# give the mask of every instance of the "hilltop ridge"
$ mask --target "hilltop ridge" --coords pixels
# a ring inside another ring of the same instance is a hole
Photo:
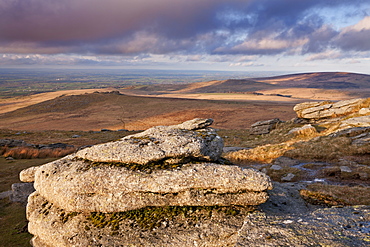
[[[156,85],[132,87],[123,89],[125,93],[139,95],[155,95],[163,97],[186,97],[181,95],[187,94],[189,98],[193,98],[195,94],[211,94],[220,93],[225,94],[229,93],[238,94],[250,94],[244,100],[258,100],[258,98],[252,96],[260,96],[259,100],[272,100],[277,101],[276,96],[293,98],[297,100],[308,99],[326,99],[341,100],[356,97],[368,97],[370,93],[370,75],[344,72],[317,72],[315,73],[306,73],[292,74],[270,77],[238,79],[231,79],[218,81],[200,82],[188,84],[172,85]],[[304,95],[302,88],[307,89]],[[285,101],[281,97],[280,101]]]
[[[254,78],[254,80],[274,85],[285,86],[303,87],[312,88],[335,89],[345,89],[368,88],[370,80],[370,75],[354,73],[344,72],[317,72],[313,73],[303,73],[284,75],[271,77],[259,78]]]

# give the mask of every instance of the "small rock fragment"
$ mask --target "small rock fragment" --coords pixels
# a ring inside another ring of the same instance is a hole
[[[289,173],[280,179],[283,181],[288,182],[292,181],[292,180],[295,176],[295,174],[291,173]]]

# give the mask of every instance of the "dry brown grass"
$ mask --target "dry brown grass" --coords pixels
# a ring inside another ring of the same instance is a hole
[[[240,133],[239,137],[236,133],[224,131],[220,133],[229,137],[225,140],[226,145],[235,146],[235,142],[235,141],[239,141],[241,145],[236,145],[237,146],[252,147],[252,149],[239,151],[226,154],[225,157],[235,163],[245,165],[256,163],[270,163],[275,159],[283,155],[291,157],[296,154],[300,154],[306,151],[301,149],[298,151],[294,151],[302,145],[305,147],[303,143],[309,142],[316,137],[320,135],[317,131],[310,130],[307,132],[300,132],[294,135],[288,134],[290,130],[297,127],[301,127],[302,125],[292,123],[291,120],[287,122],[278,124],[276,129],[272,130],[268,135],[249,135],[249,132],[245,132],[243,137]],[[290,152],[294,152],[290,156],[285,154]]]
[[[287,143],[272,144],[268,144],[263,146],[259,146],[253,149],[246,150],[242,150],[235,152],[226,153],[225,158],[229,159],[233,163],[246,165],[256,163],[270,163],[275,159],[283,155],[288,150],[292,149],[292,142],[285,142]]]
[[[17,159],[24,159],[45,158],[59,158],[67,155],[72,153],[76,151],[76,149],[71,147],[64,149],[60,148],[52,149],[47,148],[43,149],[39,149],[26,147],[22,147],[10,148],[4,147],[0,149],[0,154],[1,154],[5,157],[11,157]]]
[[[268,134],[260,135],[250,135],[250,131],[247,129],[240,129],[242,130],[235,129],[231,130],[227,129],[219,130],[217,131],[220,136],[224,139],[225,146],[244,147],[254,148],[260,146],[271,144],[277,144],[289,141],[294,137],[287,134],[292,128],[303,126],[301,125],[292,123],[290,120],[286,122],[277,124],[277,127]]]
[[[49,100],[65,95],[78,95],[88,93],[92,93],[97,91],[100,92],[108,92],[113,90],[111,88],[107,88],[105,89],[90,89],[72,90],[68,90],[52,92],[42,93],[37,94],[28,96],[10,98],[4,99],[0,99],[0,103],[3,104],[0,110],[0,114],[3,113],[9,112],[22,108],[43,102]]]
[[[136,131],[71,131],[55,130],[33,131],[29,131],[21,132],[13,130],[5,129],[0,129],[0,139],[7,139],[22,140],[27,143],[38,144],[44,144],[63,143],[77,147],[89,145],[93,145],[106,142],[113,141],[120,139],[128,135],[131,135],[137,133]]]
[[[346,206],[350,204],[348,204],[342,200],[326,194],[327,193],[326,191],[322,192],[313,191],[307,190],[300,190],[300,195],[303,199],[309,203],[314,205],[329,206]]]
[[[291,149],[287,151],[284,155],[293,158],[301,160],[322,161],[328,162],[337,161],[341,157],[345,156],[358,155],[364,155],[370,153],[370,146],[369,144],[361,146],[351,145],[352,139],[345,137],[339,137],[335,138],[329,137],[318,137],[305,142],[296,142]]]
[[[304,198],[307,197],[314,201],[315,200],[322,203],[329,205],[370,205],[370,187],[358,186],[346,186],[330,185],[318,183],[307,185],[307,191],[300,191]]]
[[[273,94],[292,95],[292,97],[310,100],[328,100],[326,99],[335,100],[344,100],[349,98],[349,97],[348,93],[343,91],[337,90],[327,89],[323,89],[309,88],[302,90],[302,88],[297,88],[291,87],[289,88],[278,89],[266,90],[259,90],[258,92],[265,94]]]
[[[370,178],[370,167],[362,165],[363,166],[347,166],[351,170],[350,172],[342,171],[340,167],[341,166],[336,166],[328,167],[323,169],[318,172],[317,176],[321,178],[326,178],[332,180],[338,180],[342,182],[350,183],[354,183],[355,182],[365,184],[369,184]]]

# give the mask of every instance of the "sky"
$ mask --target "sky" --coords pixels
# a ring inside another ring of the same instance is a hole
[[[0,68],[120,68],[247,71],[344,71],[370,74],[370,0],[364,0],[0,0]]]

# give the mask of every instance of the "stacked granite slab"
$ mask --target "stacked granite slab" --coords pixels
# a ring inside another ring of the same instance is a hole
[[[268,198],[266,190],[273,188],[269,179],[265,174],[251,169],[243,169],[237,166],[227,164],[220,158],[223,147],[223,141],[209,125],[214,121],[210,119],[194,119],[175,126],[158,126],[137,134],[125,137],[117,141],[98,145],[78,151],[77,153],[39,167],[21,171],[21,181],[26,182],[34,182],[35,191],[29,198],[27,208],[27,217],[29,221],[29,232],[35,236],[32,241],[33,246],[203,246],[226,246],[236,241],[237,233],[251,205],[258,205],[265,202]],[[163,211],[167,212],[161,218],[149,223]]]

